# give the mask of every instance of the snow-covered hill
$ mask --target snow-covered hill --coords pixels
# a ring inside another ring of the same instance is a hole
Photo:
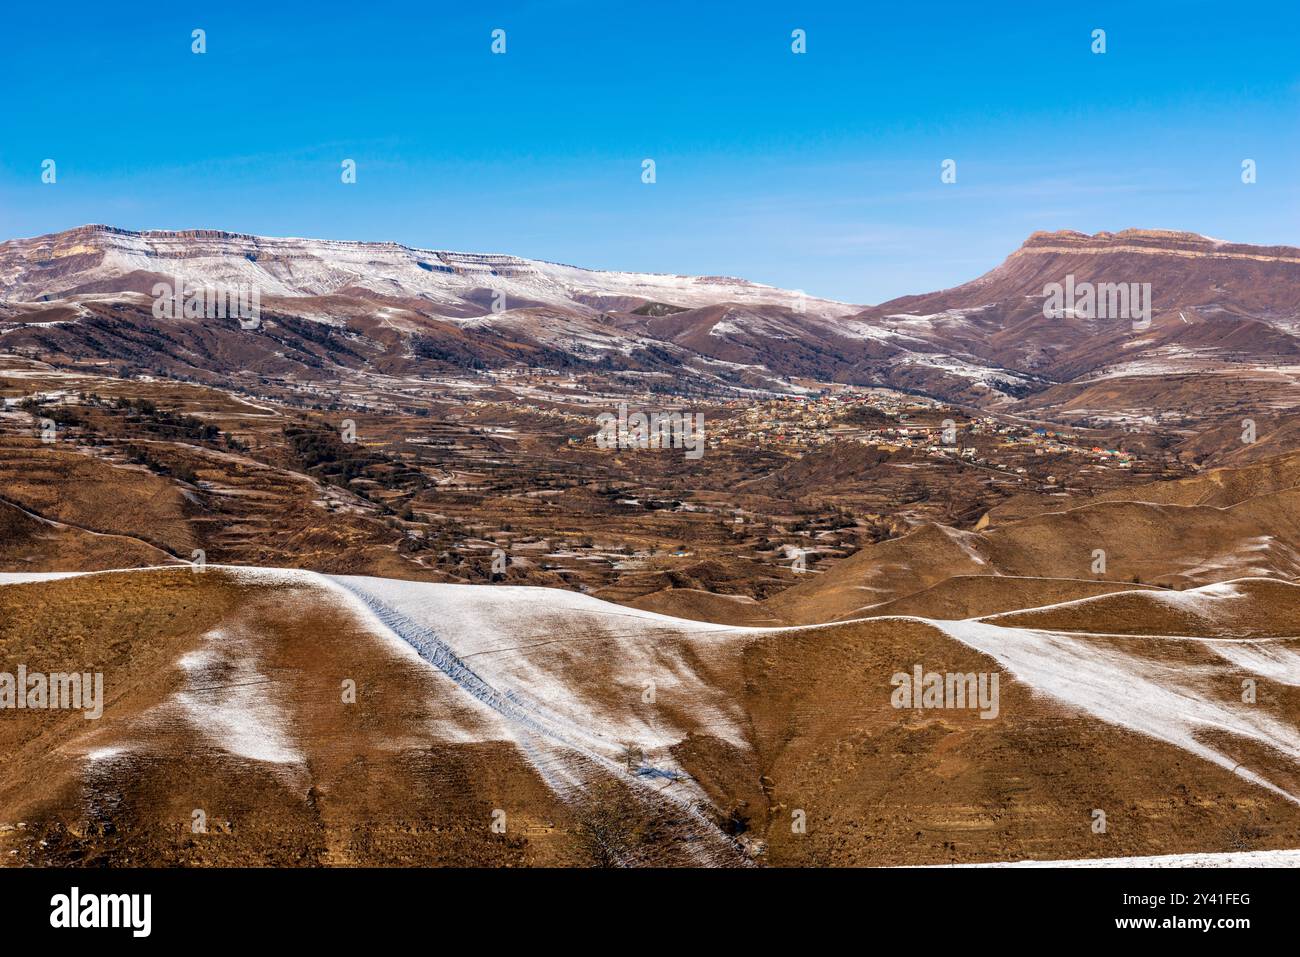
[[[1289,861],[1295,814],[1295,712],[1282,689],[1297,684],[1295,637],[1220,639],[1199,634],[1083,634],[974,619],[955,621],[903,616],[797,627],[747,628],[676,618],[558,589],[418,582],[287,569],[208,565],[200,574],[182,566],[73,574],[29,573],[0,575],[0,603],[29,632],[55,607],[100,612],[8,641],[20,661],[40,643],[77,647],[79,667],[105,673],[102,721],[66,720],[55,727],[10,721],[13,759],[0,778],[0,816],[31,823],[37,837],[10,849],[35,862],[61,860],[42,823],[112,794],[116,813],[145,817],[175,812],[154,805],[197,790],[217,807],[242,807],[239,832],[213,852],[262,861],[269,842],[302,860],[350,863],[406,858],[461,864],[509,854],[511,863],[737,864],[998,862],[1018,858],[1065,863],[1172,866],[1267,865]],[[956,673],[993,670],[996,714],[979,714],[953,702],[903,708],[891,696],[892,675],[918,661]],[[1250,581],[1158,597],[1178,611],[1268,597]],[[917,839],[918,821],[987,820],[991,809],[1012,819],[1010,828],[970,828],[955,852],[944,827],[930,845]],[[1117,839],[1091,841],[1086,815],[1101,796],[1115,809]],[[1278,821],[1244,847],[1266,853],[1219,859],[1201,853],[1233,851],[1241,819]],[[1254,671],[1262,688],[1257,704],[1237,700],[1240,676]],[[124,632],[112,609],[124,607],[152,624]],[[513,845],[502,845],[488,823],[508,816]],[[1068,602],[1018,614],[1060,616],[1076,606]],[[353,839],[358,831],[383,835],[381,843]],[[1180,857],[1136,858],[1147,851],[1181,853]],[[806,834],[786,823],[807,813]],[[12,794],[37,802],[17,811]]]
[[[590,310],[623,300],[648,300],[686,308],[724,302],[777,305],[829,316],[853,313],[854,307],[736,278],[600,271],[506,255],[419,249],[397,244],[266,237],[212,230],[138,232],[100,225],[90,225],[55,234],[0,243],[0,298],[22,301],[58,297],[77,291],[110,291],[120,278],[142,273],[181,278],[188,284],[251,284],[264,296],[318,296],[357,291],[451,303],[475,294],[501,292],[507,308],[523,302]]]

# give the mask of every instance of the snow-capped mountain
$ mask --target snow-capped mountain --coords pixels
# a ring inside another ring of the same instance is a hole
[[[600,271],[505,255],[422,250],[396,244],[272,238],[214,231],[139,232],[87,225],[61,233],[0,243],[0,348],[54,358],[92,360],[209,380],[247,373],[312,379],[359,371],[407,374],[523,364],[575,370],[648,372],[668,387],[687,382],[738,390],[791,390],[800,379],[897,388],[982,407],[1063,416],[1148,421],[1195,407],[1212,416],[1236,415],[1241,395],[1218,386],[1224,376],[1254,375],[1248,397],[1256,413],[1300,402],[1300,249],[1232,244],[1185,232],[1134,229],[1116,233],[1038,232],[992,271],[957,287],[862,308],[733,278]],[[178,279],[187,290],[215,286],[251,288],[259,293],[263,322],[253,336],[231,318],[156,316],[157,288],[175,288]],[[1052,289],[1069,290],[1070,304],[1055,315],[1050,307]],[[1132,316],[1104,314],[1118,301]]]
[[[59,233],[0,243],[0,299],[45,300],[85,292],[138,291],[145,276],[181,277],[188,285],[247,284],[258,289],[262,297],[295,297],[366,293],[397,298],[414,298],[453,307],[448,318],[462,318],[457,307],[466,300],[496,294],[507,309],[523,304],[562,306],[585,312],[624,307],[632,301],[662,302],[688,308],[726,301],[749,305],[774,305],[826,316],[842,316],[856,311],[853,306],[735,278],[601,271],[506,255],[419,249],[397,244],[266,237],[210,230],[136,232],[100,225],[89,225]]]

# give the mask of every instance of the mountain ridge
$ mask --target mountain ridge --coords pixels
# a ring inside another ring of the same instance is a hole
[[[112,255],[145,272],[152,263],[160,274],[168,275],[167,265],[199,259],[244,259],[256,265],[264,255],[324,261],[323,252],[336,254],[328,266],[341,276],[365,280],[364,266],[401,265],[436,274],[455,275],[488,281],[533,278],[569,286],[594,295],[635,295],[639,290],[671,292],[704,303],[691,287],[721,287],[738,294],[741,301],[789,304],[800,298],[821,308],[847,314],[856,306],[736,277],[598,269],[508,254],[424,248],[391,241],[366,241],[269,236],[215,229],[131,230],[104,224],[88,224],[61,231],[0,242],[0,293],[10,300],[40,290],[39,295],[74,292],[76,287],[54,284],[40,287],[25,274],[77,256],[99,256],[101,265]],[[266,293],[291,296],[316,295],[347,287],[309,273],[296,278],[269,271]],[[397,291],[429,294],[447,287],[415,272],[404,285],[399,277],[393,279]],[[338,257],[368,253],[396,253],[412,260],[406,263],[356,262]],[[255,274],[242,266],[229,274],[251,279]],[[199,280],[226,281],[209,269]],[[198,245],[197,250],[175,249],[181,242]],[[53,270],[49,277],[57,281],[61,272]]]
[[[424,250],[398,243],[282,238],[208,229],[136,231],[95,223],[55,234],[0,242],[0,333],[4,346],[55,359],[110,360],[211,381],[249,370],[272,375],[409,374],[519,365],[650,374],[667,384],[683,375],[723,391],[797,392],[807,380],[892,388],[971,406],[1076,422],[1093,415],[1133,422],[1149,417],[1153,394],[1181,407],[1205,404],[1201,417],[1222,422],[1251,402],[1256,415],[1300,400],[1300,332],[1300,248],[1230,243],[1182,230],[1137,229],[1091,234],[1067,230],[1034,232],[998,266],[962,285],[863,307],[730,277],[597,270],[501,254]],[[161,320],[150,314],[149,296],[178,277],[187,286],[252,286],[266,310],[265,334],[247,335],[231,320]],[[1044,288],[1072,276],[1079,282],[1147,286],[1145,328],[1104,316],[1047,314]],[[1249,388],[1219,388],[1224,375],[1251,378]]]

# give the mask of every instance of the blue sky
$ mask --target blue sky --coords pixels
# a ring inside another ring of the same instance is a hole
[[[1293,3],[765,3],[326,3],[291,10],[273,3],[10,4],[0,26],[0,238],[41,234],[93,221],[131,228],[217,228],[266,234],[401,242],[424,247],[511,253],[599,268],[733,275],[862,303],[955,285],[992,267],[1036,229],[1116,230],[1132,226],[1186,229],[1237,242],[1300,244],[1300,58],[1296,54],[1300,6]],[[207,30],[207,54],[191,54],[191,29]],[[940,165],[948,157],[957,161],[957,183],[940,183]],[[507,54],[490,53],[492,29],[507,30]],[[340,162],[357,161],[357,184],[340,183]],[[807,54],[789,50],[794,28],[807,30]],[[1107,53],[1089,51],[1094,28],[1106,29]],[[1241,162],[1257,162],[1258,183],[1241,184]],[[657,161],[657,183],[640,182],[644,158]],[[46,157],[57,161],[57,184],[39,180]]]

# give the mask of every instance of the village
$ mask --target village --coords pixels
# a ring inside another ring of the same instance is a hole
[[[724,403],[724,407],[736,407],[738,414],[715,425],[709,434],[720,442],[797,447],[816,446],[838,441],[855,441],[891,450],[910,450],[936,457],[955,457],[980,465],[999,467],[1025,455],[1072,455],[1107,468],[1132,469],[1134,453],[1091,441],[1076,432],[989,415],[972,416],[929,399],[882,389],[826,391],[818,396],[796,396],[753,403]],[[1022,474],[1028,470],[1020,464],[1011,468]]]

